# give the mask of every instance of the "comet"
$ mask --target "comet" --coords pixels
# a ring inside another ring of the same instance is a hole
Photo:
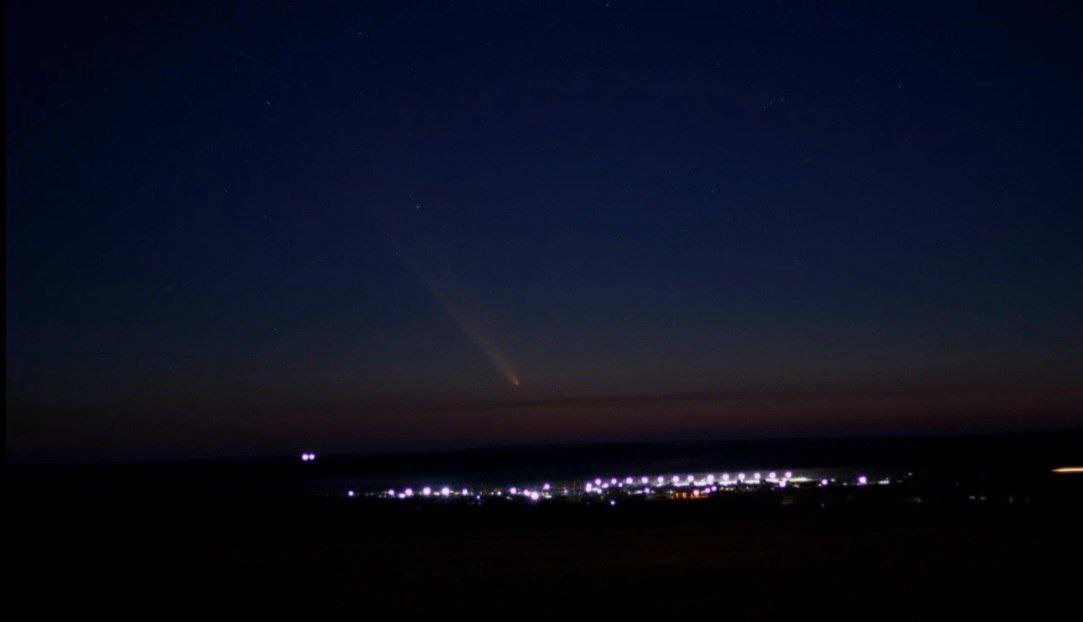
[[[493,341],[486,334],[480,324],[472,319],[462,304],[458,302],[446,291],[438,286],[432,279],[421,276],[420,279],[426,288],[454,321],[465,336],[469,338],[488,359],[496,370],[512,385],[516,387],[520,387],[520,380],[508,359]]]
[[[489,336],[480,322],[475,320],[464,304],[424,270],[396,245],[396,253],[432,297],[436,300],[465,336],[476,345],[502,377],[514,387],[520,387],[520,378],[513,368],[508,358]]]

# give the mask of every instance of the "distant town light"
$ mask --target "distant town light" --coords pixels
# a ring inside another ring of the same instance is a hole
[[[845,486],[892,485],[898,482],[896,478],[868,476],[859,472],[838,479],[827,477],[815,479],[803,474],[793,478],[793,472],[755,471],[750,473],[740,472],[733,477],[728,473],[709,473],[682,475],[644,475],[588,480],[582,483],[582,489],[571,486],[562,487],[562,481],[555,484],[546,482],[537,487],[482,488],[472,489],[468,488],[454,489],[447,485],[436,488],[425,486],[417,492],[421,497],[443,499],[468,499],[482,501],[489,498],[513,499],[519,497],[532,502],[552,500],[560,497],[579,498],[585,502],[594,497],[612,506],[624,495],[652,496],[675,499],[703,498],[715,494],[739,494],[744,491],[762,490],[765,485],[775,489],[784,489],[807,482],[816,483],[821,487],[837,485]],[[407,499],[415,496],[412,488],[388,488],[375,491],[361,491],[349,488],[343,493],[348,497],[376,497],[384,499]],[[1083,467],[1063,467],[1055,472],[1083,472]],[[311,461],[316,455],[311,452],[304,452],[305,461]],[[576,497],[577,490],[584,496]]]

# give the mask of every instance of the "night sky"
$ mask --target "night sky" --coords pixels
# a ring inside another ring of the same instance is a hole
[[[6,25],[7,455],[31,458],[130,458],[347,451],[370,452],[537,443],[1018,431],[1079,428],[1083,421],[1083,21],[1074,3],[804,3],[786,2],[632,3],[604,2],[387,3],[8,2]]]

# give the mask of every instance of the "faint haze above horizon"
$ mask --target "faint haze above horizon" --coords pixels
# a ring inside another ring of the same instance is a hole
[[[1083,428],[1083,81],[1083,17],[1075,4],[906,3],[896,6],[769,2],[657,5],[621,1],[460,5],[451,2],[185,3],[108,2],[10,2],[6,12],[7,452],[14,458],[250,455],[315,450],[372,452],[546,443],[964,433]]]

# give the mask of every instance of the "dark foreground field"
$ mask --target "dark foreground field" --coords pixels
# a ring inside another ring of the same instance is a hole
[[[172,614],[250,618],[277,615],[366,619],[407,615],[586,619],[752,618],[971,619],[1009,614],[1035,619],[1072,619],[1080,596],[1083,549],[1078,482],[1060,480],[1026,503],[901,503],[898,497],[863,499],[822,507],[817,504],[679,502],[610,508],[575,506],[477,508],[438,506],[397,508],[313,497],[274,501],[209,497],[143,499],[65,498],[21,494],[8,512],[6,565],[9,572],[6,608],[48,619],[55,613],[76,613],[80,619],[154,618]]]

